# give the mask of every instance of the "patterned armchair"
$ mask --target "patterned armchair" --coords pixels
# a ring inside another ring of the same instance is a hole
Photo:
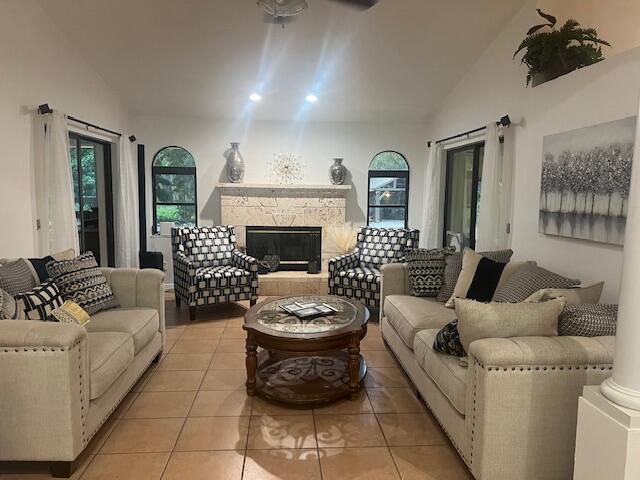
[[[217,226],[215,227],[172,228],[172,244],[174,271],[174,282],[177,307],[183,302],[189,307],[191,321],[195,319],[196,307],[210,304],[234,302],[249,299],[252,306],[256,303],[258,296],[258,264],[256,259],[242,253],[236,249],[236,240],[233,226]]]
[[[419,230],[377,228],[363,227],[358,231],[356,249],[351,253],[338,257],[329,260],[329,294],[341,296],[357,300],[370,307],[378,308],[380,301],[380,282],[381,278],[380,267],[386,263],[397,263],[402,262],[407,251],[418,247],[419,235]]]

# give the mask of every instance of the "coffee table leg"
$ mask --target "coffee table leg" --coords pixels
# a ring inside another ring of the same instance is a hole
[[[360,389],[359,376],[360,378],[360,354],[359,339],[348,349],[349,355],[349,382],[350,400],[356,400]]]
[[[257,346],[254,341],[252,333],[248,332],[246,343],[246,363],[247,375],[246,388],[248,396],[255,396],[256,382],[257,360]]]

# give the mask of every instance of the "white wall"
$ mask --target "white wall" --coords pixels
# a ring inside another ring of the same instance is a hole
[[[28,112],[43,103],[49,103],[51,107],[85,120],[119,131],[125,131],[129,120],[128,115],[113,92],[108,88],[100,76],[78,55],[71,41],[62,34],[33,0],[2,0],[0,4],[0,143],[2,147],[0,158],[0,223],[2,230],[0,237],[0,257],[25,256],[33,255],[35,251],[34,224],[34,204],[32,199],[31,132],[31,116]]]
[[[350,172],[346,181],[354,186],[347,200],[347,220],[359,225],[366,224],[367,190],[367,177],[368,165],[375,154],[383,150],[397,150],[405,155],[410,165],[410,185],[409,226],[419,228],[422,209],[424,168],[426,155],[426,126],[419,124],[387,124],[339,123],[269,122],[238,123],[192,118],[141,116],[134,118],[134,130],[139,142],[145,145],[149,173],[154,153],[166,145],[179,145],[190,151],[194,156],[197,166],[199,223],[203,225],[220,223],[219,192],[214,191],[215,183],[227,180],[223,155],[231,141],[238,141],[246,164],[245,183],[270,183],[268,164],[275,152],[290,152],[300,155],[306,177],[299,183],[312,184],[329,184],[329,169],[333,157],[345,157],[344,164]],[[171,268],[168,239],[153,239],[148,247],[163,251],[167,265],[167,282],[171,283]],[[149,232],[152,223],[151,196],[151,181],[147,178],[147,205]]]
[[[622,261],[622,247],[544,235],[538,232],[538,214],[543,136],[636,115],[640,90],[640,47],[621,53],[603,62],[575,72],[535,88],[525,88],[526,69],[511,57],[529,27],[538,21],[535,1],[531,0],[512,20],[443,102],[436,114],[431,117],[429,125],[429,138],[440,138],[480,126],[507,113],[519,125],[511,126],[515,131],[515,189],[512,245],[517,259],[535,259],[543,266],[563,274],[587,280],[606,280],[603,301],[617,302]]]

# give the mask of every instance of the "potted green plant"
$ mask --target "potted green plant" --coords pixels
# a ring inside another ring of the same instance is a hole
[[[537,9],[538,14],[549,22],[533,26],[528,30],[526,38],[523,40],[514,54],[514,59],[521,51],[526,50],[520,62],[529,68],[525,84],[535,86],[575,70],[598,62],[605,59],[602,53],[602,45],[611,46],[608,42],[598,38],[596,29],[590,28],[582,28],[576,20],[570,19],[559,29],[555,29],[556,18]],[[548,31],[539,31],[546,28]]]

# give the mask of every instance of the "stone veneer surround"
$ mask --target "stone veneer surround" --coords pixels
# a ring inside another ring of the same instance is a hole
[[[346,196],[351,189],[351,185],[289,185],[220,183],[215,186],[220,191],[221,201],[221,223],[235,226],[238,246],[246,246],[246,226],[295,226],[322,227],[322,267],[326,272],[328,259],[340,254],[327,236],[327,227],[346,223]]]

